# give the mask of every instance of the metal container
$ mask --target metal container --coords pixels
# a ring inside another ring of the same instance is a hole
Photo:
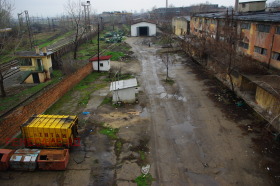
[[[78,120],[77,116],[61,115],[34,115],[26,122],[21,126],[21,129],[25,143],[25,147],[48,148],[58,148],[65,147],[70,148],[78,134],[77,130]]]
[[[10,158],[14,152],[14,150],[8,149],[0,149],[0,171],[3,171],[8,169],[9,167],[9,162]]]
[[[44,170],[65,170],[68,164],[69,160],[69,151],[68,149],[56,150],[52,149],[50,150],[41,150],[40,154],[39,152],[39,156],[38,161],[37,159],[39,169]]]
[[[20,150],[16,150],[15,152],[11,157],[9,162],[10,164],[10,168],[14,170],[18,170],[33,171],[37,168],[37,159],[40,152],[40,150],[38,149],[18,149]]]

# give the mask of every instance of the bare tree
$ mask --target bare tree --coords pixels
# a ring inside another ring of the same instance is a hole
[[[80,43],[79,42],[80,40],[83,36],[86,30],[82,21],[83,19],[83,10],[82,5],[80,0],[77,1],[69,0],[68,1],[66,5],[66,9],[73,22],[72,27],[72,28],[75,32],[75,35],[73,40],[74,48],[73,53],[74,51],[73,58],[76,59],[77,59],[77,54],[78,48]]]
[[[13,37],[13,33],[10,29],[12,16],[11,17],[12,6],[10,2],[6,0],[0,0],[0,60],[3,59],[3,56],[8,55],[15,45],[14,46],[15,43],[13,42],[14,38]],[[2,65],[0,67],[0,82],[1,96],[4,97],[6,96],[6,92],[4,86],[4,76],[7,71],[9,67],[10,66],[4,65],[6,66]]]

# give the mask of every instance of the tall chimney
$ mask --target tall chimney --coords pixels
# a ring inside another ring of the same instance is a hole
[[[35,46],[35,48],[36,54],[40,54],[39,47],[40,46]]]
[[[235,0],[235,12],[238,12],[239,0]]]

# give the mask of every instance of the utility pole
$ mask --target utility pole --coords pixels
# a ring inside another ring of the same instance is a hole
[[[98,45],[98,58],[97,56],[98,60],[98,72],[100,72],[100,58],[99,60],[100,56],[99,54],[100,52],[100,45],[99,41],[100,33],[99,34],[100,30],[99,26],[100,28],[99,22],[99,18],[98,20],[98,35],[97,39]]]
[[[85,23],[85,27],[88,32],[90,26],[90,22],[89,11],[90,1],[85,2],[87,3],[82,3],[82,5],[84,8]]]
[[[33,48],[34,42],[32,29],[31,27],[29,15],[27,10],[23,11],[25,12],[18,13],[19,26],[21,30],[22,28],[23,30],[23,18],[21,17],[23,13],[25,16],[26,24],[29,38],[30,46],[31,50]]]

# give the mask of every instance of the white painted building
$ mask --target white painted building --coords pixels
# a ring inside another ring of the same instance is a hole
[[[135,94],[138,92],[137,83],[137,82],[136,78],[132,79],[124,80],[112,82],[110,86],[110,91],[112,91],[113,97],[113,102],[116,103],[120,101],[126,103],[131,103],[135,102],[136,98]]]
[[[149,22],[145,21],[142,21],[135,23],[131,25],[131,36],[135,37],[140,36],[156,36],[156,24]]]
[[[100,56],[99,59],[99,70],[102,71],[109,71],[110,69],[110,58],[113,56],[111,55],[107,56]],[[98,57],[94,57],[88,60],[91,62],[92,62],[93,66],[93,68],[96,72],[98,69]]]

